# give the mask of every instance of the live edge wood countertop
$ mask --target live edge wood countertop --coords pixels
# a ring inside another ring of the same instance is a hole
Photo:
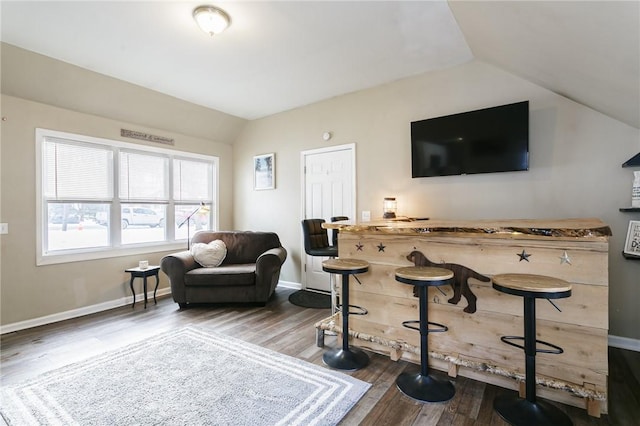
[[[565,219],[511,219],[489,220],[454,220],[432,219],[425,220],[409,218],[398,218],[389,220],[378,220],[367,222],[344,221],[322,224],[327,229],[337,229],[352,232],[358,232],[373,231],[390,234],[412,234],[416,235],[434,233],[481,234],[485,236],[499,236],[499,238],[536,236],[562,238],[582,238],[607,240],[611,233],[610,227],[599,219],[593,218]]]
[[[429,336],[429,364],[434,368],[446,371],[453,377],[460,375],[518,390],[524,379],[524,352],[500,341],[501,336],[523,335],[523,298],[498,292],[492,288],[491,277],[498,274],[515,273],[543,275],[568,281],[572,287],[572,296],[555,302],[560,311],[543,299],[536,302],[537,338],[561,346],[565,352],[559,355],[539,353],[536,358],[538,396],[585,408],[593,416],[607,412],[608,338],[608,257],[610,228],[599,219],[425,220],[400,218],[358,223],[349,221],[322,224],[326,229],[339,229],[339,257],[366,260],[370,265],[369,271],[358,276],[361,284],[350,286],[350,302],[368,310],[368,315],[351,317],[349,334],[354,345],[398,359],[419,363],[419,333],[403,327],[401,322],[418,319],[417,300],[412,287],[395,282],[394,269],[414,265],[447,267],[455,271],[454,285],[441,287],[447,294],[429,288],[429,319],[449,326],[449,331]],[[339,313],[318,324],[319,328],[341,332]]]

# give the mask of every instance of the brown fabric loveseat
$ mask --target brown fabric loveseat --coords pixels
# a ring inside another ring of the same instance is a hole
[[[216,232],[208,231],[198,231],[192,238],[191,243],[208,243],[215,240],[222,240],[227,248],[227,255],[219,267],[203,267],[197,263],[189,251],[184,251],[165,256],[161,261],[161,270],[169,276],[173,299],[182,309],[193,303],[215,303],[246,302],[264,305],[272,295],[278,283],[281,267],[287,257],[287,253],[276,234],[271,232],[227,231]]]

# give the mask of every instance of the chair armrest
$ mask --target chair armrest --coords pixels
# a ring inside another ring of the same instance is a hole
[[[268,250],[260,255],[256,261],[256,270],[261,269],[273,268],[274,267],[280,268],[282,264],[283,264],[287,257],[287,251],[282,247],[278,247]]]
[[[184,281],[184,277],[187,272],[196,268],[199,266],[189,251],[183,251],[164,256],[161,261],[161,269],[168,277],[170,282],[172,294],[174,301],[178,303],[186,303],[186,295]]]
[[[257,291],[262,299],[266,301],[275,289],[278,283],[281,267],[287,257],[287,251],[282,246],[268,250],[261,255],[260,255],[256,261],[256,283]]]

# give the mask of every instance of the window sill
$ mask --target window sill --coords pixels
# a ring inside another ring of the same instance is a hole
[[[169,243],[160,243],[156,245],[149,244],[123,247],[115,249],[111,248],[89,250],[61,252],[56,254],[44,255],[38,255],[36,261],[36,266],[42,266],[66,263],[89,261],[118,257],[122,257],[169,251],[174,251],[187,250],[187,241]]]

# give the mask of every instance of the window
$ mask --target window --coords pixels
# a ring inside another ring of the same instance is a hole
[[[217,205],[216,198],[218,157],[213,157],[41,129],[36,130],[38,185],[38,242],[39,246],[38,265],[165,250],[181,245],[196,229],[215,229],[217,225]]]
[[[210,214],[207,209],[200,205],[199,200],[206,199],[212,196],[208,193],[209,189],[196,183],[205,180],[212,180],[213,168],[211,163],[181,158],[177,158],[173,160],[173,198],[175,201],[175,226],[174,231],[177,238],[184,239],[189,239],[189,233],[192,228],[196,230],[205,229],[208,223]]]
[[[126,244],[133,244],[160,241],[165,240],[166,207],[169,202],[168,189],[168,178],[167,174],[169,161],[169,157],[150,153],[145,153],[121,150],[119,158],[119,200],[121,204],[121,215],[120,220],[121,230],[121,243]],[[140,202],[153,202],[157,204],[150,204],[136,205]]]

